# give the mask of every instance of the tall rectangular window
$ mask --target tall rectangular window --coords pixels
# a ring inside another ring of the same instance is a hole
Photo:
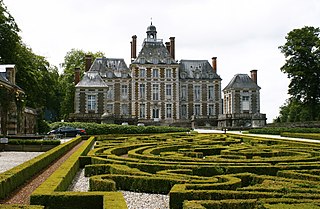
[[[199,86],[194,86],[194,99],[197,101],[199,101],[201,97],[201,87]]]
[[[91,111],[96,110],[96,106],[97,102],[96,99],[96,95],[88,95],[87,100],[87,107],[88,111]]]
[[[153,74],[152,74],[154,78],[158,78],[159,76],[159,69],[153,69],[152,73],[153,71]]]
[[[172,78],[172,69],[166,69],[165,73],[166,72],[165,74],[167,79],[168,78]]]
[[[159,100],[159,84],[153,84],[153,95],[152,99],[155,100]]]
[[[139,72],[139,77],[143,78],[146,77],[146,69],[140,69]]]
[[[181,100],[187,100],[187,90],[186,86],[181,86]]]
[[[124,99],[128,99],[128,86],[126,85],[121,85],[121,98]]]
[[[209,86],[208,89],[208,99],[210,100],[214,100],[214,86]]]
[[[129,114],[128,105],[129,104],[121,104],[121,114],[124,115],[128,115]]]
[[[166,118],[172,118],[172,104],[166,104]]]
[[[140,104],[140,109],[139,114],[140,112],[139,116],[140,114],[140,118],[145,118],[146,117],[145,114],[145,104]]]
[[[195,104],[194,109],[194,115],[199,116],[200,116],[200,104]]]
[[[209,104],[208,109],[208,115],[212,116],[213,114],[214,116],[214,105],[213,104]]]
[[[114,92],[113,90],[113,86],[109,85],[111,86],[108,85],[107,98],[108,100],[112,100],[113,98],[113,93],[114,95],[113,91]]]
[[[249,111],[249,98],[251,97],[247,96],[242,96],[242,110],[245,111]]]
[[[183,118],[187,118],[187,105],[183,104],[181,106],[181,117]]]
[[[167,98],[171,98],[172,94],[172,85],[170,84],[166,84],[166,96]]]
[[[145,99],[145,98],[146,92],[145,94],[146,91],[145,84],[140,84],[139,87],[139,98],[141,99]]]

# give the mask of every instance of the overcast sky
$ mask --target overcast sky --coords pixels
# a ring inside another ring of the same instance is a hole
[[[289,81],[286,75],[280,71],[280,67],[284,64],[285,60],[278,47],[284,44],[287,33],[293,29],[308,26],[320,27],[320,0],[314,0],[164,0],[158,1],[140,0],[3,0],[6,6],[20,28],[23,41],[37,54],[46,57],[52,65],[59,66],[63,61],[64,57],[72,48],[95,52],[100,51],[105,53],[106,57],[115,58],[124,58],[129,67],[130,61],[130,43],[132,35],[137,35],[138,53],[146,34],[146,30],[152,20],[157,29],[157,37],[165,42],[171,37],[176,37],[176,59],[198,59],[211,61],[212,56],[217,56],[217,72],[222,78],[222,89],[226,86],[235,74],[240,73],[250,74],[250,70],[258,69],[258,84],[261,88],[261,112],[267,114],[268,123],[278,116],[280,106],[284,104],[288,97],[287,93]]]

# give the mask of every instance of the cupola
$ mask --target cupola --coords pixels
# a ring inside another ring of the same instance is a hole
[[[146,34],[147,32],[147,40],[149,41],[153,41],[157,40],[156,34],[157,35],[156,27],[153,25],[152,26],[152,21],[150,26],[148,26],[147,30]]]

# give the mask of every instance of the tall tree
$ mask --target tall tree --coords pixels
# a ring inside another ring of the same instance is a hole
[[[17,25],[13,18],[8,11],[2,0],[0,0],[0,53],[0,63],[14,63],[15,59],[15,53],[19,44],[20,44],[21,39],[19,35],[17,34],[21,31],[20,30]]]
[[[315,120],[319,119],[320,101],[320,40],[319,36],[320,32],[319,28],[306,26],[300,29],[295,29],[288,33],[286,37],[286,43],[282,46],[279,47],[286,59],[285,64],[281,67],[281,71],[287,74],[287,75],[290,80],[289,88],[288,92],[291,96],[292,101],[296,104],[300,104],[304,111],[308,116],[303,120]]]
[[[97,53],[90,52],[86,52],[82,50],[78,49],[71,49],[66,55],[64,58],[64,63],[62,64],[63,70],[63,74],[62,74],[60,79],[60,83],[62,90],[63,100],[62,98],[61,108],[60,112],[63,119],[68,119],[69,114],[74,112],[74,97],[75,93],[74,72],[75,68],[80,68],[80,73],[82,76],[85,70],[85,55],[92,55],[94,61],[95,58],[104,56],[105,55],[101,52],[95,52]]]

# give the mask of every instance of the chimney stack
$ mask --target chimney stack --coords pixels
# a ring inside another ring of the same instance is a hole
[[[86,56],[85,54],[85,72],[89,71],[90,68],[92,64],[92,55],[87,54]]]
[[[212,57],[212,64],[213,72],[216,73],[217,73],[217,57]]]
[[[169,53],[170,53],[170,42],[165,42],[165,45]]]
[[[250,71],[251,73],[251,78],[257,85],[257,70],[252,70]]]
[[[16,74],[14,65],[10,66],[12,65],[6,67],[6,76],[8,80],[9,81],[13,84],[15,84],[15,79],[16,81],[15,77],[15,73]]]
[[[175,37],[171,37],[169,38],[170,40],[170,51],[169,51],[172,58],[175,60]]]
[[[75,80],[74,81],[76,86],[79,82],[80,80],[80,68],[75,68],[74,70],[74,74],[75,78],[74,77]]]
[[[132,36],[131,49],[131,56],[132,60],[136,58],[137,57],[136,54],[136,44],[137,36],[135,35]]]

